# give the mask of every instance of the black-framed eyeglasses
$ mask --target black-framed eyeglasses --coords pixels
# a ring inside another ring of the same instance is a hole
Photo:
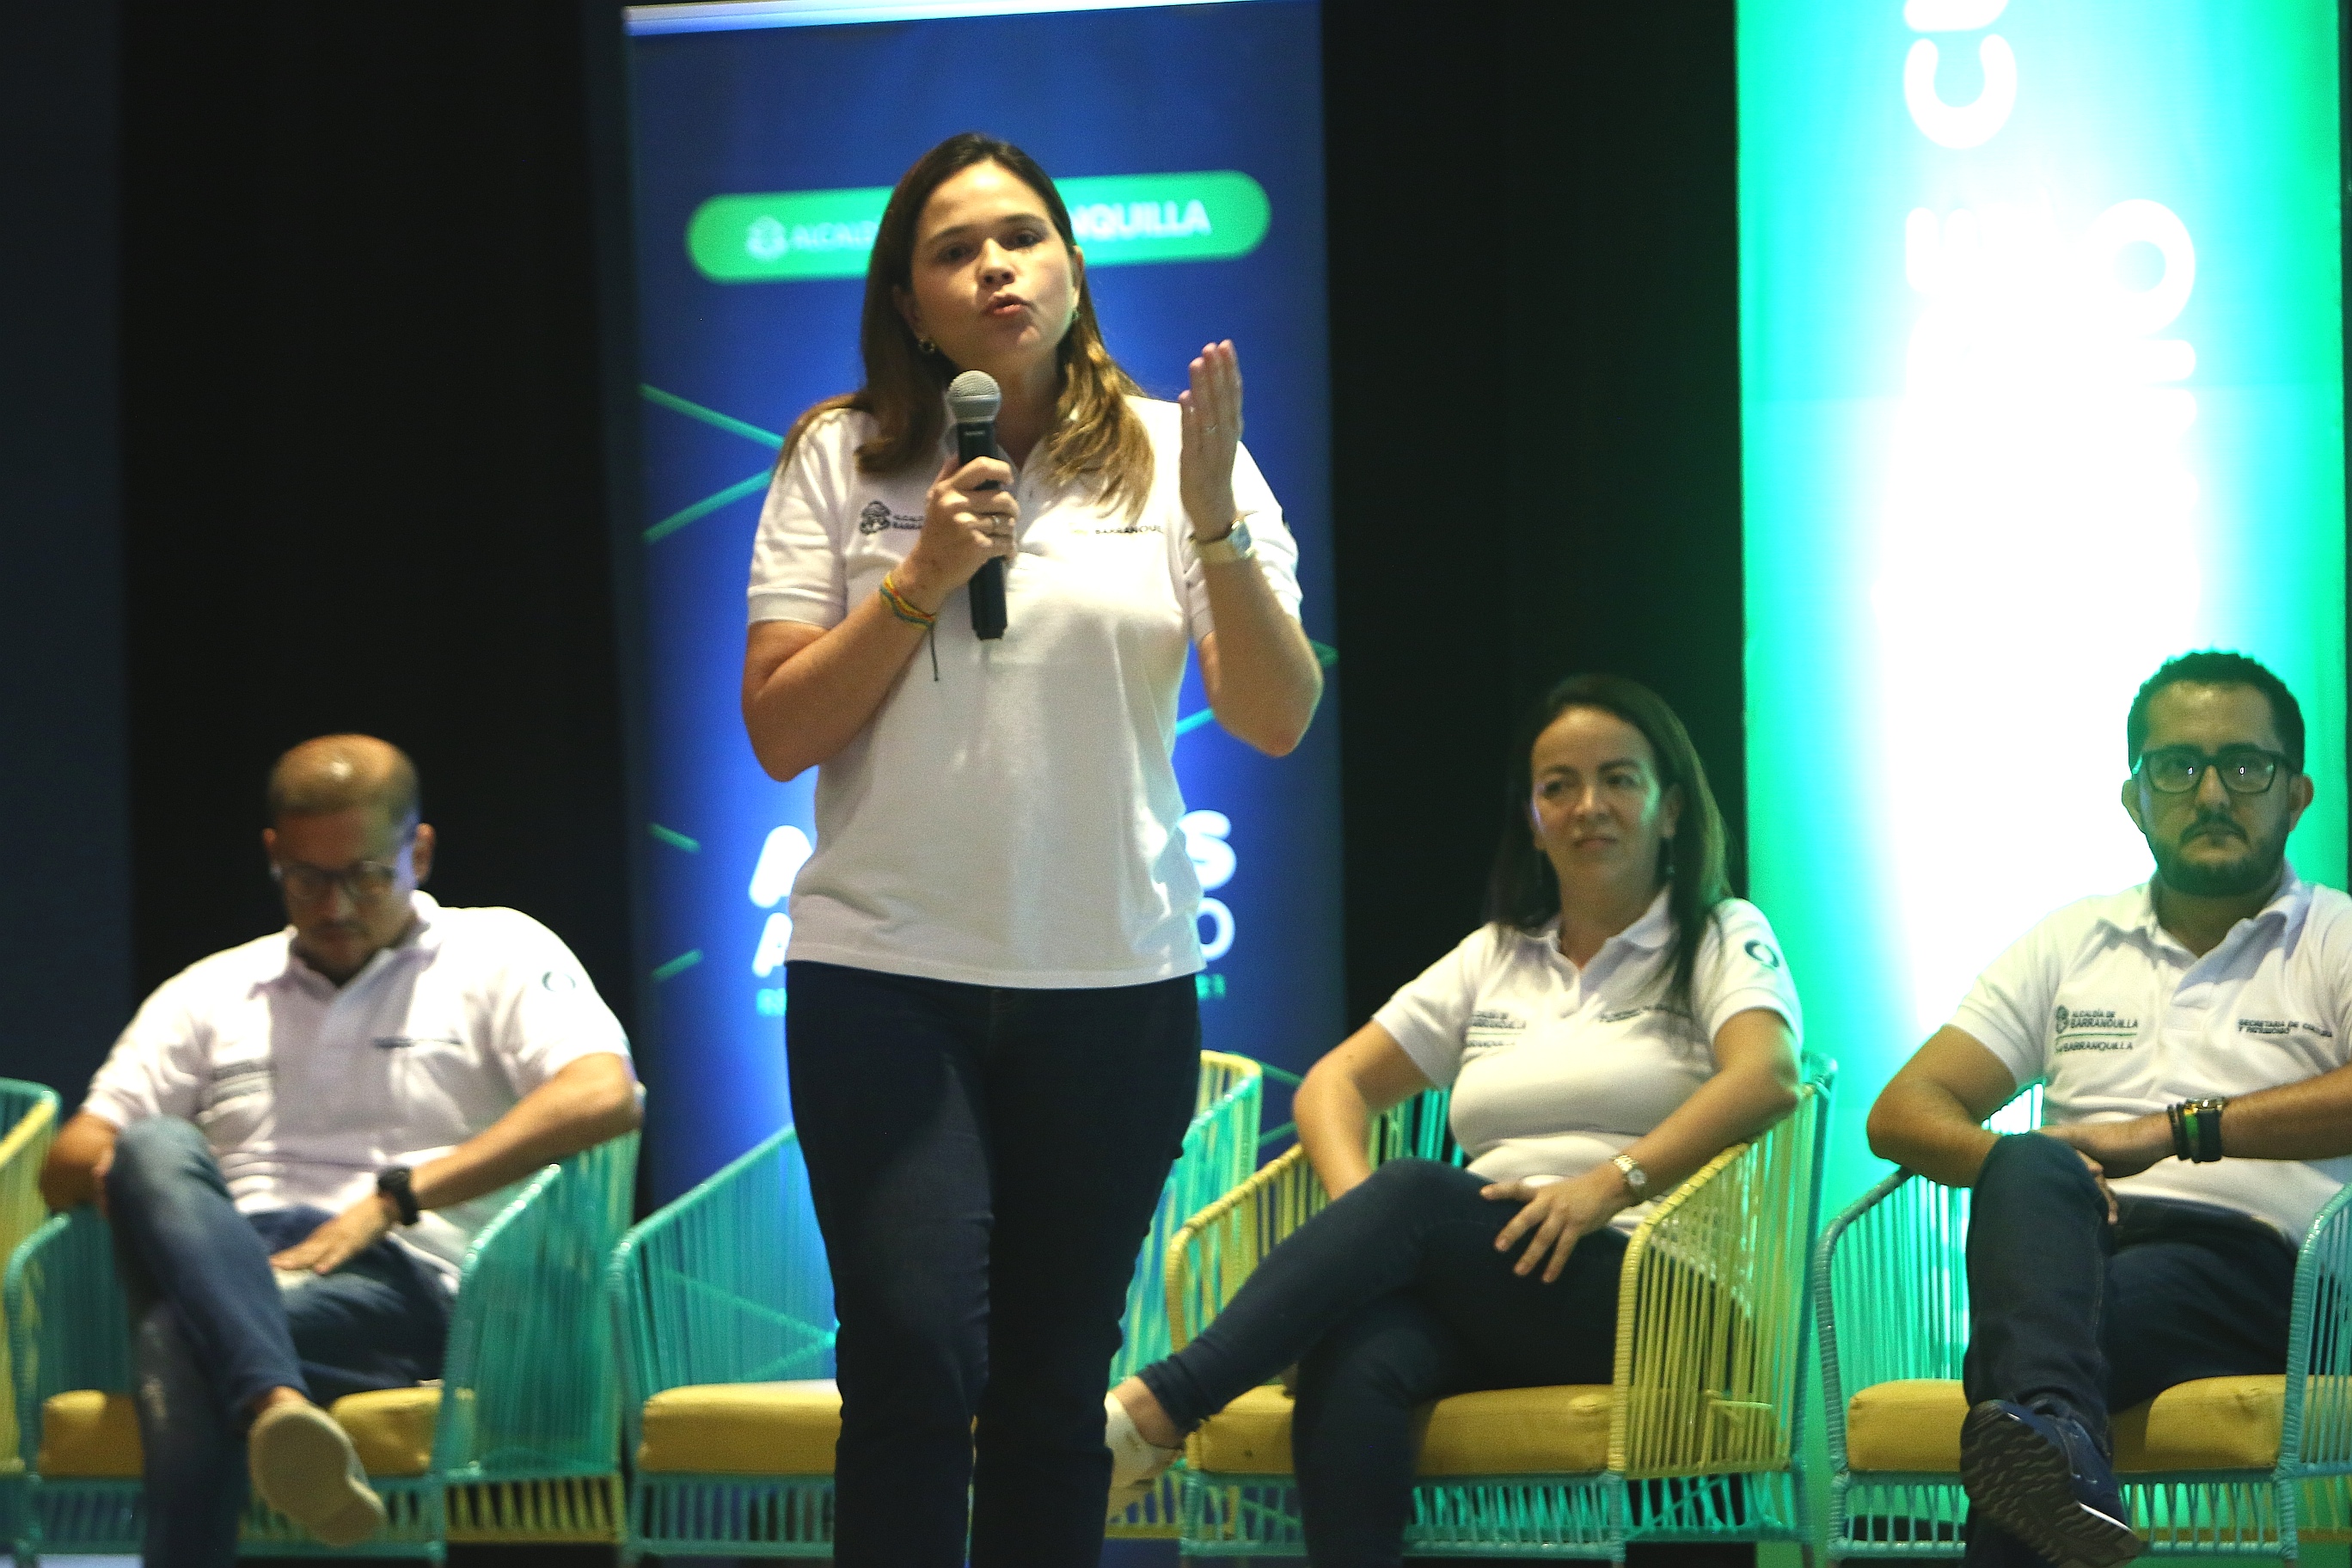
[[[2198,789],[2208,768],[2216,770],[2225,788],[2233,795],[2254,795],[2268,792],[2286,758],[2281,753],[2251,745],[2226,747],[2218,753],[2206,753],[2189,746],[2169,747],[2144,752],[2136,772],[2154,789],[2164,794],[2186,794]]]
[[[305,903],[320,901],[339,885],[355,903],[370,903],[382,900],[394,889],[400,868],[392,863],[362,860],[333,871],[299,862],[272,863],[271,874],[289,897]]]

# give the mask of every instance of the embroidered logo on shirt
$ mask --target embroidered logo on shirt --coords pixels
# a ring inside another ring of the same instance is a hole
[[[203,1107],[209,1109],[240,1098],[269,1091],[274,1082],[274,1065],[269,1059],[249,1059],[216,1065],[210,1068],[208,1084],[202,1098]]]
[[[1753,959],[1774,970],[1781,968],[1781,960],[1775,951],[1760,940],[1751,940],[1745,943],[1745,952]]]
[[[877,500],[870,502],[861,510],[858,530],[861,535],[869,535],[890,530],[920,530],[922,519],[893,512],[885,503]]]
[[[1467,1058],[1510,1047],[1518,1044],[1527,1027],[1526,1021],[1515,1014],[1501,1011],[1479,1009],[1472,1013],[1465,1027],[1464,1056]]]
[[[388,1051],[404,1048],[415,1045],[445,1045],[461,1047],[466,1044],[463,1040],[450,1037],[415,1037],[386,1036],[374,1037],[372,1043],[377,1049]]]
[[[1624,1022],[1639,1016],[1649,1009],[1643,1007],[1634,1007],[1601,1015],[1596,1021],[1601,1024],[1608,1025]]]
[[[2086,1051],[2116,1051],[2132,1049],[2136,1043],[2141,1022],[2136,1017],[2125,1016],[2113,1009],[2072,1009],[2060,1005],[2053,1009],[2053,1025],[2056,1037],[2055,1054]]]
[[[2298,1031],[2308,1033],[2321,1038],[2333,1038],[2333,1032],[2326,1026],[2297,1020],[2246,1018],[2242,1017],[2236,1021],[2239,1032],[2265,1037],[2282,1037]]]
[[[1101,535],[1131,535],[1163,532],[1161,525],[1151,522],[1133,522],[1122,525],[1106,525],[1079,528],[1077,531]]]

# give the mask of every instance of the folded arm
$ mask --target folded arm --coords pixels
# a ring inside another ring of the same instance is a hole
[[[1779,1012],[1761,1007],[1744,1010],[1725,1022],[1714,1044],[1717,1070],[1654,1129],[1624,1149],[1648,1175],[1648,1195],[1661,1197],[1730,1146],[1757,1135],[1781,1121],[1796,1106],[1800,1068],[1793,1032]]]
[[[1366,1147],[1372,1118],[1433,1085],[1382,1025],[1371,1022],[1315,1062],[1292,1098],[1300,1144],[1328,1194],[1335,1198],[1367,1179],[1371,1170]]]
[[[1267,755],[1283,756],[1297,747],[1312,721],[1323,689],[1321,667],[1300,625],[1285,611],[1255,561],[1203,567],[1217,631],[1205,634],[1199,644],[1202,684],[1219,724],[1230,733]]]
[[[574,1059],[525,1096],[499,1121],[442,1156],[420,1164],[412,1172],[411,1188],[421,1209],[430,1210],[457,1205],[498,1190],[553,1162],[637,1128],[642,1121],[634,1075],[626,1059],[608,1051]],[[399,1218],[389,1199],[373,1193],[271,1260],[278,1268],[329,1272],[388,1232]]]
[[[2308,1162],[2352,1154],[2352,1067],[2346,1067],[2307,1079],[2228,1099],[2221,1121],[2221,1152],[2225,1158]],[[2126,1120],[2070,1123],[2041,1130],[2075,1147],[2111,1177],[2133,1175],[2174,1154],[2169,1115],[2161,1111]]]
[[[769,775],[782,782],[832,759],[869,723],[928,633],[925,626],[904,620],[876,594],[857,602],[830,628],[791,620],[754,622],[748,630],[741,709],[754,755]],[[929,489],[921,533],[908,553],[887,575],[894,591],[917,612],[936,616],[950,593],[967,583],[990,557],[1017,560],[1011,467],[992,457],[963,463],[950,456]]]
[[[52,1142],[37,1181],[42,1196],[52,1209],[61,1211],[87,1203],[101,1201],[103,1177],[111,1162],[119,1130],[112,1122],[84,1110],[68,1120]]]
[[[2018,1087],[2009,1068],[1988,1047],[1965,1031],[1948,1026],[1938,1030],[1890,1080],[1873,1106],[1866,1124],[1872,1152],[1944,1184],[1958,1187],[1972,1186],[1985,1158],[2000,1137],[1981,1124],[2014,1095]]]
[[[890,614],[878,596],[860,602],[840,624],[829,629],[796,621],[754,622],[748,633],[742,704],[745,725],[756,759],[772,778],[788,780],[832,758],[869,722],[925,636],[924,630]]]
[[[1542,1266],[1545,1283],[1558,1279],[1575,1243],[1643,1198],[1664,1196],[1731,1145],[1755,1136],[1783,1119],[1797,1103],[1800,1068],[1794,1033],[1779,1011],[1750,1007],[1725,1021],[1714,1042],[1717,1071],[1658,1125],[1621,1152],[1640,1165],[1647,1180],[1643,1193],[1634,1193],[1613,1161],[1561,1181],[1539,1184],[1520,1181],[1490,1184],[1484,1196],[1524,1205],[1500,1230],[1495,1244],[1499,1252],[1528,1240],[1514,1269],[1524,1276]]]

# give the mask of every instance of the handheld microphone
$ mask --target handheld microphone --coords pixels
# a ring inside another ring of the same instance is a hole
[[[959,464],[995,455],[994,423],[1002,400],[999,384],[985,372],[973,370],[957,375],[948,389],[947,401],[956,429]],[[990,557],[970,581],[970,607],[973,636],[985,641],[1002,638],[1006,627],[1004,563],[1001,557]]]

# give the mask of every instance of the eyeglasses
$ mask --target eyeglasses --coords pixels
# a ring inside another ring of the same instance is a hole
[[[290,898],[307,904],[325,899],[332,889],[340,886],[354,903],[366,904],[383,900],[393,889],[400,868],[392,863],[361,860],[334,872],[300,862],[273,863],[270,874]]]
[[[2156,791],[2166,794],[2186,794],[2198,789],[2208,768],[2216,770],[2225,788],[2233,795],[2261,795],[2271,788],[2284,757],[2281,753],[2252,746],[2232,746],[2210,755],[2191,747],[2166,748],[2143,753],[2137,772]]]

